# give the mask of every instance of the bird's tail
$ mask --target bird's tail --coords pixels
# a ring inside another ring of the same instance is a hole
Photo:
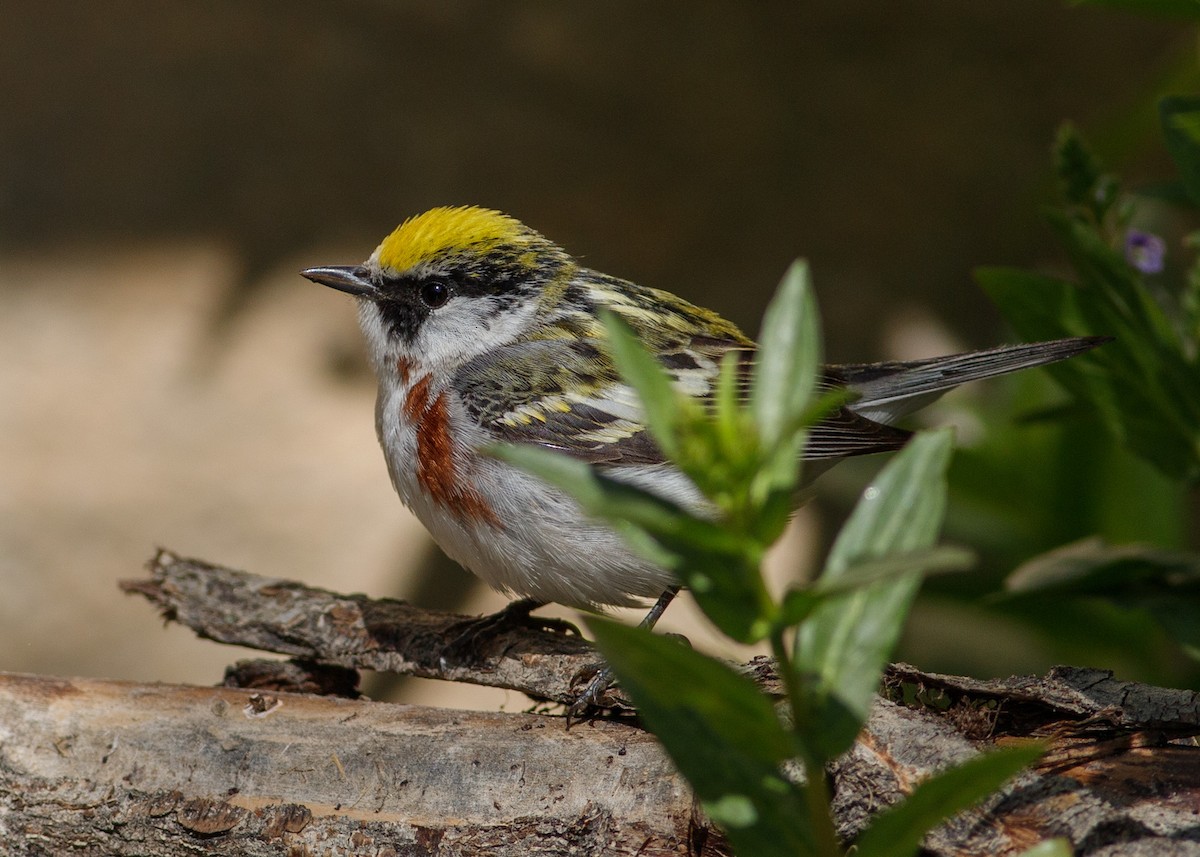
[[[1060,361],[1088,351],[1112,339],[1106,336],[1089,336],[1001,347],[913,361],[839,365],[833,368],[833,381],[846,386],[858,394],[858,398],[847,406],[854,412],[873,421],[890,423],[928,404],[948,390],[961,384]]]

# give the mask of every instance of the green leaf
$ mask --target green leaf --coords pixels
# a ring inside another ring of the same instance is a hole
[[[1116,546],[1109,545],[1097,537],[1090,537],[1034,557],[1013,571],[1006,581],[1006,590],[1017,593],[1112,594],[1131,598],[1139,592],[1192,589],[1200,593],[1200,555],[1178,551],[1170,551],[1147,545],[1132,544]]]
[[[1200,659],[1200,555],[1136,544],[1112,546],[1097,538],[1088,538],[1040,555],[1018,567],[1006,580],[1006,590],[1017,595],[1034,596],[1052,593],[1059,596],[1100,597],[1125,610],[1136,609],[1146,611],[1193,659]]]
[[[759,569],[763,547],[742,535],[635,486],[609,478],[585,462],[536,446],[502,444],[489,448],[488,452],[538,477],[569,494],[588,515],[608,521],[644,557],[676,572],[681,582],[689,588],[709,619],[724,633],[740,642],[752,643],[762,639],[771,630],[764,618],[771,606]]]
[[[763,451],[759,457],[757,471],[752,475],[749,488],[749,497],[758,514],[754,529],[765,543],[773,543],[782,533],[796,506],[796,490],[801,471],[801,459],[807,435],[806,429],[854,397],[849,390],[839,389],[822,393],[803,410],[782,441]]]
[[[1159,111],[1166,147],[1176,165],[1188,194],[1193,203],[1200,205],[1200,98],[1192,96],[1172,96],[1159,100]]]
[[[1050,374],[1079,400],[1097,409],[1108,432],[1173,479],[1200,476],[1200,380],[1197,373],[1182,356],[1176,337],[1160,334],[1165,321],[1156,307],[1147,306],[1143,287],[1136,281],[1112,284],[1132,275],[1120,260],[1090,239],[1074,246],[1077,257],[1091,256],[1094,261],[1083,263],[1082,273],[1088,277],[1089,287],[1081,288],[1057,279],[1014,269],[994,268],[976,270],[976,279],[1020,335],[1032,340],[1099,333],[1109,333],[1117,338],[1083,357],[1045,367]],[[1076,227],[1059,218],[1058,222],[1065,236],[1077,235]]]
[[[639,532],[654,540],[657,546],[651,553],[651,558],[669,566],[679,565],[684,555],[694,552],[737,556],[747,548],[744,540],[713,522],[693,515],[683,508],[640,488],[610,478],[598,472],[587,463],[553,451],[530,445],[498,444],[488,449],[489,453],[527,471],[570,494],[589,515],[603,519],[625,530]]]
[[[487,448],[486,453],[527,471],[570,495],[587,514],[609,521],[638,552],[652,561],[669,568],[677,567],[682,559],[666,547],[661,537],[664,532],[677,532],[688,527],[686,512],[642,491],[603,478],[586,462],[533,445],[499,444]]]
[[[646,424],[666,456],[674,461],[679,461],[681,452],[679,433],[685,417],[682,410],[683,396],[675,390],[669,377],[663,369],[642,345],[629,325],[614,312],[604,309],[600,314],[610,340],[610,346],[614,362],[623,380],[630,384],[637,393],[645,414]]]
[[[732,350],[722,356],[715,398],[715,414],[714,418],[720,437],[722,450],[728,454],[739,448],[744,448],[746,441],[745,418],[740,401],[739,376],[741,372],[739,354]]]
[[[598,618],[587,620],[600,648],[640,712],[714,819],[725,829],[738,854],[791,855],[814,853],[807,827],[803,790],[782,776],[780,765],[795,754],[795,745],[777,715],[771,701],[750,681],[719,661],[696,652],[674,640]]]
[[[1098,220],[1103,218],[1104,212],[1111,200],[1098,198],[1096,192],[1104,175],[1101,167],[1072,124],[1066,123],[1058,131],[1054,148],[1057,174],[1063,190],[1063,195],[1071,204],[1083,207],[1094,213]]]
[[[752,545],[746,544],[741,552],[730,551],[723,553],[703,549],[677,548],[685,558],[679,569],[681,578],[708,619],[727,636],[740,643],[749,644],[759,642],[770,633],[771,626],[767,618],[771,611],[768,594],[762,581],[760,570],[761,551]]]
[[[827,596],[843,594],[878,582],[887,581],[916,572],[925,576],[963,571],[971,567],[976,559],[974,553],[964,548],[946,545],[903,551],[856,562],[834,577],[823,576],[817,580],[813,588],[819,594]]]
[[[844,594],[877,582],[889,580],[915,571],[924,576],[957,572],[970,568],[975,563],[975,555],[969,550],[951,546],[938,546],[905,553],[890,554],[881,558],[869,559],[857,563],[835,578],[821,577],[811,586],[789,590],[784,596],[776,620],[777,627],[789,627],[798,624],[805,619],[826,599]]]
[[[807,749],[818,759],[833,757],[848,748],[867,717],[883,669],[897,641],[921,578],[920,568],[825,601],[797,630],[794,661],[801,676],[808,677],[808,710],[799,713],[817,743]],[[937,538],[945,505],[945,472],[953,445],[950,430],[919,434],[884,468],[875,484],[868,488],[834,543],[822,577],[831,586],[858,563],[898,552],[910,552],[931,546]]]
[[[1038,759],[1046,750],[1040,743],[987,753],[935,775],[921,783],[905,801],[879,814],[856,842],[855,857],[908,857],[917,853],[926,834],[953,815],[970,808],[996,791],[1002,784]]]
[[[755,417],[763,447],[768,449],[784,442],[801,422],[814,387],[821,349],[819,321],[807,263],[800,259],[790,266],[766,312],[760,336],[752,384],[751,409]]]
[[[775,619],[775,625],[780,628],[787,628],[799,624],[810,616],[824,600],[823,596],[810,587],[789,589],[784,595],[781,601],[778,613]]]

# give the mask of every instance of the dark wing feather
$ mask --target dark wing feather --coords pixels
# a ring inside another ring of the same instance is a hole
[[[567,338],[513,343],[478,357],[457,371],[452,384],[468,411],[499,442],[538,444],[596,464],[659,464],[665,458],[643,424],[635,395],[624,386],[602,345],[595,340]]]
[[[621,382],[612,363],[597,341],[584,339],[559,339],[515,343],[482,355],[459,370],[452,384],[468,411],[499,442],[540,444],[592,463],[611,465],[651,465],[665,462],[662,451],[645,428],[635,394]],[[911,433],[875,422],[842,406],[811,429],[803,459],[831,459],[899,449]],[[711,396],[721,357],[732,350],[740,355],[739,392],[745,398],[755,351],[736,341],[697,337],[660,351],[660,364],[678,383],[704,400]]]
[[[891,451],[901,448],[912,436],[911,432],[871,420],[858,414],[846,407],[840,407],[810,428],[802,459],[807,460],[833,459]]]
[[[1057,362],[1078,355],[1109,341],[1111,337],[1078,337],[1050,341],[1004,346],[913,361],[839,365],[825,368],[829,383],[850,388],[859,396],[849,407],[872,419],[890,422],[925,406],[953,387],[966,383]]]

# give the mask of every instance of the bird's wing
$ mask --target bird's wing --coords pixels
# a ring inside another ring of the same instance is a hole
[[[802,456],[802,460],[825,460],[892,451],[902,448],[912,436],[912,432],[871,420],[845,406],[835,410],[809,429],[807,441]]]
[[[643,411],[634,389],[622,382],[601,341],[573,338],[520,342],[496,349],[471,361],[456,373],[452,385],[467,411],[496,441],[538,444],[593,463],[607,465],[648,465],[664,463],[665,457],[645,425]],[[745,396],[755,351],[744,343],[708,337],[694,337],[673,347],[658,349],[659,362],[679,389],[703,401],[712,398],[722,356],[731,351],[738,353],[742,369],[738,391]],[[843,406],[811,429],[803,459],[830,459],[898,449],[911,433],[874,422]]]
[[[472,361],[457,372],[452,384],[467,410],[497,441],[535,444],[558,450],[588,462],[607,464],[659,464],[666,459],[646,428],[643,413],[636,391],[622,382],[603,344],[597,340],[573,338],[521,342],[498,348]],[[704,396],[715,371],[708,374],[699,362],[689,363],[679,358],[672,369],[673,354],[663,354],[663,367],[691,394]]]

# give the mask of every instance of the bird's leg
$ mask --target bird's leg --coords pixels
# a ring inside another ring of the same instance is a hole
[[[681,587],[677,585],[668,588],[663,592],[647,614],[639,624],[639,627],[646,630],[652,630],[655,626],[667,608],[679,592]]]
[[[452,660],[479,661],[483,656],[481,651],[493,637],[515,628],[527,628],[580,636],[580,630],[571,622],[553,617],[534,617],[531,612],[544,606],[547,602],[526,598],[511,602],[497,612],[458,622],[447,629],[447,634],[454,633],[453,637],[446,646],[444,658]]]
[[[604,694],[613,683],[614,674],[611,668],[606,665],[595,665],[580,671],[581,676],[593,670],[595,673],[567,711],[568,722],[573,718],[577,720],[582,719],[592,708],[602,708],[600,701]],[[670,604],[679,592],[681,587],[677,585],[665,590],[638,625],[641,629],[652,630]]]

